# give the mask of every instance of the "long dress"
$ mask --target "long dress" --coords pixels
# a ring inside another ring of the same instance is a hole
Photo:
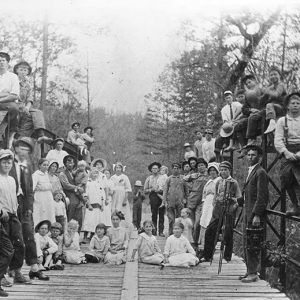
[[[48,174],[52,189],[52,193],[54,193],[54,192],[59,190],[60,191],[64,194],[62,186],[60,181],[57,175],[52,175]]]
[[[143,232],[139,235],[135,248],[138,252],[139,257],[139,261],[143,262],[144,263],[158,265],[162,263],[164,259],[164,258],[163,254],[162,254],[155,236],[152,235],[150,236]]]
[[[93,210],[88,210],[90,209],[86,208],[84,220],[82,229],[83,231],[94,232],[96,227],[99,223],[104,223],[104,215],[102,210],[101,212],[101,207],[102,209],[104,204],[105,194],[104,190],[101,186],[97,180],[95,181],[88,181],[86,187],[86,194],[88,195],[89,201],[89,202],[93,208]]]
[[[107,254],[106,254],[104,262],[110,264],[115,265],[119,265],[126,262],[126,256],[128,244],[128,236],[126,231],[124,227],[118,227],[116,228],[112,227],[108,229],[107,234],[110,240],[110,250],[113,250],[118,252],[116,253],[111,253],[109,250]]]
[[[106,179],[106,186],[108,190],[108,196],[107,200],[108,204],[106,205],[104,205],[104,212],[103,210],[104,216],[104,224],[107,226],[112,226],[111,222],[112,204],[112,200],[113,196],[112,193],[114,193],[114,182],[110,179]]]
[[[34,199],[33,208],[33,220],[35,225],[44,220],[48,220],[51,222],[55,222],[55,218],[54,201],[52,193],[52,186],[49,179],[48,173],[44,173],[39,170],[35,171],[32,176],[33,182]]]
[[[115,191],[112,198],[112,211],[119,210],[117,211],[122,211],[125,217],[125,221],[128,223],[132,223],[132,215],[129,203],[127,198],[126,204],[127,205],[123,206],[123,201],[125,200],[126,192],[130,192],[132,191],[130,182],[128,177],[124,174],[118,175],[116,174],[111,177],[111,179],[114,183],[115,187]]]
[[[183,236],[182,235],[178,238],[173,235],[172,235],[167,238],[167,239],[164,251],[164,254],[168,256],[169,262],[166,266],[179,266],[184,267],[195,266],[199,260],[195,255],[195,252],[188,240]]]

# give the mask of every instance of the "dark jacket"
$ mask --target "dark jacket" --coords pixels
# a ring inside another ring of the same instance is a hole
[[[34,193],[33,192],[32,174],[32,170],[30,166],[25,167],[25,166],[21,168],[20,179],[20,186],[21,186],[24,197],[24,202],[22,205],[24,212],[28,210],[33,210]],[[19,189],[19,184],[17,175],[16,170],[16,166],[15,161],[9,174],[11,176],[15,179],[16,184],[17,188],[17,194]]]
[[[262,219],[265,215],[266,209],[269,199],[269,195],[268,184],[269,180],[266,171],[258,164],[252,171],[250,175],[244,186],[244,190],[245,204],[244,203],[246,219],[248,223],[253,221],[252,220],[255,214],[261,217]]]

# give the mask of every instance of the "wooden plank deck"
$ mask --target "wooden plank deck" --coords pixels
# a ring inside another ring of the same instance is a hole
[[[155,300],[168,300],[219,299],[273,299],[277,300],[288,299],[286,295],[270,287],[267,282],[261,280],[255,283],[243,284],[237,278],[247,270],[241,258],[234,256],[230,263],[224,262],[221,275],[217,276],[218,260],[218,253],[216,253],[213,264],[205,263],[189,269],[167,267],[162,270],[157,266],[138,264],[137,260],[120,266],[109,266],[101,264],[67,265],[64,271],[49,271],[50,281],[46,282],[36,280],[30,285],[16,285],[5,289],[10,293],[7,299],[26,300],[32,300],[43,299],[47,300],[78,299],[88,299]],[[131,251],[137,236],[134,232],[130,241],[128,257],[132,256]],[[165,242],[165,238],[158,238],[162,250]],[[30,271],[26,266],[24,273]]]

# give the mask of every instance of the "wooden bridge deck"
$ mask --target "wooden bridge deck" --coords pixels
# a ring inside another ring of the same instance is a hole
[[[261,280],[255,283],[247,284],[242,283],[236,278],[240,275],[245,273],[246,268],[241,258],[233,255],[233,260],[229,263],[224,262],[222,272],[219,276],[217,275],[218,261],[218,252],[211,267],[209,263],[200,264],[196,267],[187,269],[183,268],[165,268],[162,270],[157,266],[140,264],[136,261],[126,263],[126,265],[116,266],[109,266],[101,264],[91,264],[75,266],[73,265],[66,265],[65,271],[49,271],[50,281],[46,282],[36,280],[30,285],[15,285],[10,288],[5,288],[9,293],[8,299],[22,299],[26,300],[45,299],[93,299],[150,300],[154,299],[161,300],[218,299],[276,299],[274,300],[288,299],[286,295],[270,287],[267,282]],[[130,246],[129,257],[131,254],[131,250],[136,238],[136,233],[130,241]],[[159,238],[159,242],[162,249],[166,239]],[[29,269],[24,267],[24,271]]]

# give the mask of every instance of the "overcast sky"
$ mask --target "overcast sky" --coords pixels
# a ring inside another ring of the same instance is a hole
[[[35,0],[0,0],[1,9],[15,16],[21,15],[31,19],[43,19],[44,12],[48,11],[49,21],[58,25],[61,30],[74,38],[78,46],[78,55],[72,59],[77,63],[83,66],[88,53],[91,69],[90,73],[91,81],[91,88],[95,106],[103,106],[110,110],[117,112],[123,111],[127,112],[144,111],[144,95],[152,91],[157,77],[167,63],[179,56],[186,46],[183,40],[176,35],[183,21],[190,20],[198,27],[199,33],[205,35],[205,30],[210,27],[211,22],[217,21],[221,13],[237,13],[242,9],[247,10],[258,9],[267,13],[278,5],[286,2],[282,0],[250,0],[245,7],[240,4],[247,1],[235,0],[218,1],[214,0],[164,0],[107,0],[53,0],[49,1]]]

